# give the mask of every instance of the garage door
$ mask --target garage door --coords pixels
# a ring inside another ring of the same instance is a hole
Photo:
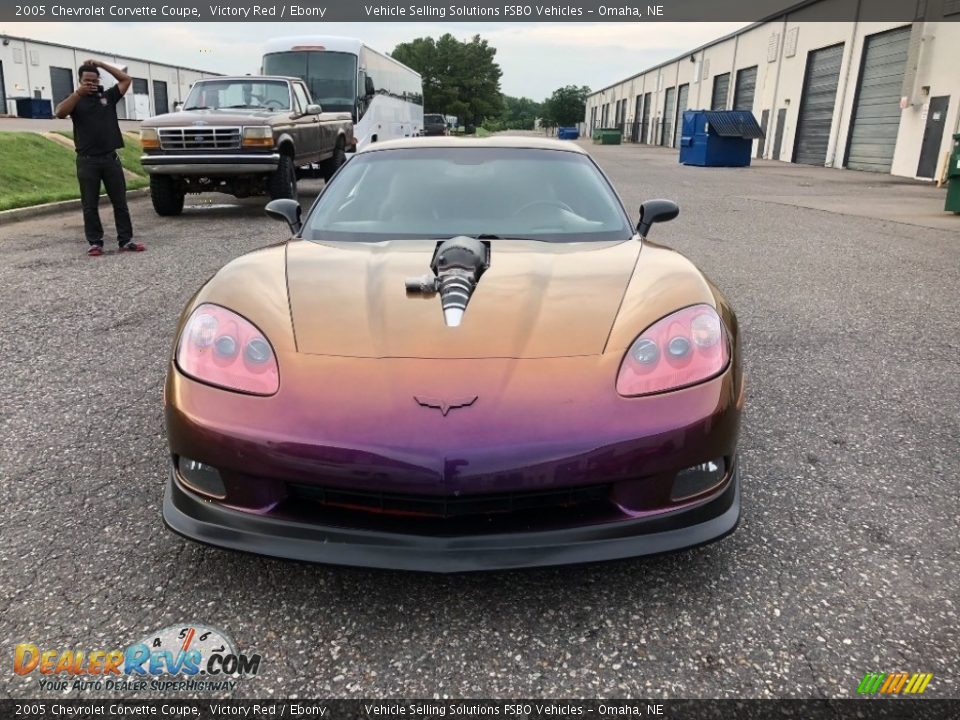
[[[910,40],[910,25],[896,30],[869,36],[865,48],[847,154],[847,168],[880,172],[890,172],[901,115],[900,99]]]
[[[50,67],[51,83],[51,92],[54,108],[74,92],[73,83],[73,72],[70,68]]]
[[[167,93],[167,85],[165,81],[153,80],[155,115],[165,114],[169,112],[168,98]]]
[[[671,146],[673,137],[673,120],[675,113],[675,98],[676,88],[671,87],[666,90],[665,97],[661,142],[662,146]]]
[[[676,148],[678,141],[682,128],[683,113],[688,109],[689,88],[689,84],[684,84],[679,87],[678,91],[677,110],[676,115],[674,136],[672,145]]]
[[[3,64],[0,60],[0,114],[7,114],[7,106],[6,95],[3,72]]]
[[[640,141],[646,144],[650,143],[649,133],[651,102],[652,93],[645,93],[643,104],[643,111],[641,123],[641,130]]]
[[[825,166],[836,100],[844,47],[842,43],[837,45],[812,51],[807,55],[807,64],[800,106],[794,155],[794,162],[820,166]]]
[[[753,110],[758,68],[755,66],[749,68],[745,68],[738,71],[736,81],[733,108],[734,110],[749,111]]]
[[[725,110],[728,93],[729,89],[730,77],[729,73],[719,75],[715,76],[713,83],[711,106],[711,110]]]

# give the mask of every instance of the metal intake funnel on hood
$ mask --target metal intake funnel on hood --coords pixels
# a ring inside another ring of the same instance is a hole
[[[458,236],[444,241],[437,246],[430,265],[435,275],[428,275],[406,279],[405,284],[408,297],[415,295],[430,297],[439,291],[445,324],[449,327],[459,327],[467,306],[480,277],[490,264],[490,245],[477,239],[465,236]]]

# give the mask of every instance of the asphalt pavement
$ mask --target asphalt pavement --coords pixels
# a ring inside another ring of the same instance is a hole
[[[748,398],[741,438],[744,513],[738,532],[717,544],[668,556],[565,568],[459,576],[439,576],[318,566],[249,556],[191,544],[163,528],[160,510],[168,463],[162,418],[162,384],[177,316],[194,291],[227,260],[285,237],[284,226],[263,216],[262,202],[200,195],[179,218],[157,218],[146,198],[131,203],[137,238],[149,247],[146,253],[86,258],[79,210],[0,227],[0,434],[0,657],[0,695],[15,697],[64,697],[38,688],[36,673],[20,678],[11,671],[14,644],[31,642],[43,649],[119,649],[158,628],[194,620],[224,629],[245,652],[264,655],[259,674],[237,685],[236,697],[852,697],[865,672],[933,672],[927,696],[960,697],[960,562],[960,314],[960,230],[931,228],[789,204],[803,195],[931,194],[934,189],[889,177],[764,163],[749,169],[680,168],[669,150],[594,145],[590,148],[632,211],[644,198],[672,197],[683,207],[679,220],[654,228],[651,239],[676,247],[696,261],[735,305],[742,326]],[[317,192],[320,181],[303,181],[301,190]]]

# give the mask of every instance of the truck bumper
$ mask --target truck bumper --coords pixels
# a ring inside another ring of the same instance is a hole
[[[141,155],[141,163],[148,174],[155,175],[180,175],[203,176],[242,175],[261,173],[270,173],[276,171],[280,158],[279,153],[269,154],[218,155]]]

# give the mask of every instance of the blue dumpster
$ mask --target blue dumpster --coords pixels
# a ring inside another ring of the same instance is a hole
[[[41,119],[50,119],[53,117],[51,101],[47,99],[33,98],[29,97],[15,98],[18,117]]]
[[[563,140],[575,140],[579,138],[579,130],[575,127],[558,127],[557,138]]]
[[[764,133],[750,111],[723,111],[689,110],[683,113],[682,133],[680,145],[680,163],[687,165],[719,167],[745,167],[750,165],[751,159],[753,140],[764,138]]]

